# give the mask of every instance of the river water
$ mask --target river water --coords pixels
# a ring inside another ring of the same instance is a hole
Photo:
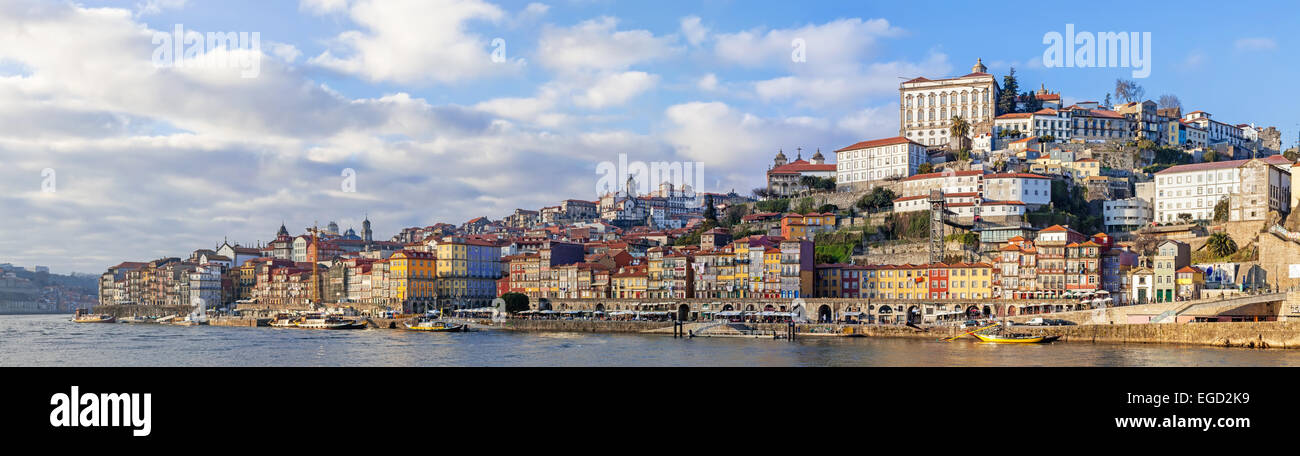
[[[904,338],[845,338],[803,337],[793,342],[765,339],[698,338],[682,340],[664,336],[575,333],[532,333],[492,330],[454,334],[422,333],[392,330],[319,331],[273,328],[199,327],[116,324],[76,324],[66,315],[0,315],[0,366],[1300,366],[1300,350],[1266,350],[1169,345],[1104,344],[1059,342],[1045,345],[997,345],[966,341],[947,342]]]

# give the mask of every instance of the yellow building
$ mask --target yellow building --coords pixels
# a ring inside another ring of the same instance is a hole
[[[956,263],[947,266],[947,294],[950,299],[987,299],[992,297],[992,266],[985,263]]]
[[[401,250],[393,254],[388,260],[390,285],[394,293],[392,297],[395,305],[400,303],[404,313],[421,312],[429,309],[437,297],[435,286],[437,263],[436,257],[432,253],[407,250]]]

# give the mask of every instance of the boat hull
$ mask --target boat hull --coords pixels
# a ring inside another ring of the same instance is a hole
[[[1041,336],[1022,338],[1012,338],[993,335],[973,334],[983,342],[1010,344],[1026,344],[1047,343],[1059,339],[1059,336]]]
[[[466,325],[432,325],[426,326],[405,324],[406,330],[425,332],[462,332],[466,329]]]
[[[116,317],[111,316],[104,318],[98,316],[91,318],[74,318],[73,321],[77,323],[114,323],[117,321]]]

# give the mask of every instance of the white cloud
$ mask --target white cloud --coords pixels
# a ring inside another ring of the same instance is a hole
[[[338,54],[329,49],[308,62],[333,70],[362,77],[371,81],[387,81],[410,84],[435,83],[450,83],[517,70],[521,61],[492,62],[490,39],[468,32],[466,23],[473,21],[500,21],[505,15],[500,8],[480,0],[360,0],[349,7],[348,16],[362,29],[343,32],[336,37]],[[320,8],[337,8],[333,3]]]
[[[596,109],[624,104],[629,100],[656,86],[660,76],[638,71],[630,71],[621,73],[611,74],[600,79],[584,93],[575,98],[575,103],[579,106]]]
[[[681,19],[680,24],[681,31],[691,45],[699,45],[708,37],[709,29],[701,24],[701,19],[697,16],[689,16]]]
[[[821,107],[832,105],[860,105],[863,97],[878,96],[896,93],[902,77],[917,75],[946,75],[952,69],[944,54],[931,54],[926,61],[916,63],[899,61],[868,64],[848,72],[813,75],[793,75],[755,82],[755,92],[762,101],[793,101],[802,106]]]
[[[300,0],[299,9],[305,11],[315,14],[327,14],[345,11],[348,5],[348,0]]]
[[[539,39],[538,53],[540,62],[548,68],[563,72],[591,70],[623,70],[640,63],[665,57],[676,52],[671,39],[666,37],[658,37],[646,30],[616,30],[618,19],[606,16],[580,23],[572,27],[564,28],[549,25],[544,28]]]
[[[157,14],[161,13],[164,9],[178,9],[183,8],[186,4],[188,0],[147,0],[141,3],[139,1],[136,5],[136,11],[137,15],[141,16]]]
[[[716,75],[712,73],[709,73],[697,80],[696,87],[703,91],[714,91],[718,89],[718,79]]]
[[[810,73],[841,72],[851,71],[859,62],[872,54],[879,39],[898,36],[902,33],[901,29],[890,25],[888,21],[883,19],[864,20],[857,18],[837,20],[819,25],[808,25],[798,28],[765,30],[755,29],[727,34],[716,34],[715,54],[724,61],[749,67],[784,68],[797,72]],[[796,62],[792,57],[796,40],[803,40],[806,62]]]
[[[1236,49],[1240,51],[1256,51],[1275,50],[1277,45],[1274,39],[1262,37],[1250,37],[1237,39],[1234,44]]]

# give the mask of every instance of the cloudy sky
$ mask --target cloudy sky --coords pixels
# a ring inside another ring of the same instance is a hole
[[[618,160],[704,162],[704,191],[747,191],[762,184],[762,172],[778,149],[833,150],[853,142],[897,135],[897,85],[903,78],[961,76],[980,56],[999,78],[1015,65],[1023,87],[1045,83],[1069,100],[1101,100],[1128,68],[1043,68],[1043,35],[1071,24],[1083,31],[1151,31],[1153,70],[1142,82],[1150,98],[1174,92],[1187,108],[1208,110],[1224,121],[1277,125],[1291,143],[1297,130],[1295,70],[1295,6],[1221,8],[1219,2],[1162,8],[1131,2],[1090,2],[1086,11],[1047,11],[1041,1],[907,8],[908,3],[719,1],[678,2],[422,0],[201,1],[197,0],[63,1],[0,0],[0,262],[50,266],[56,272],[97,272],[122,260],[146,260],[212,246],[225,238],[246,243],[269,240],[283,219],[294,232],[316,221],[357,227],[366,212],[384,239],[403,227],[507,215],[516,207],[535,209],[568,198],[596,199],[597,163]],[[227,58],[225,65],[177,66],[162,53],[157,34],[172,34],[179,25],[186,32],[258,32],[257,50],[204,48],[204,55]],[[791,60],[794,40],[803,40],[805,61]],[[255,78],[237,64],[257,61]]]

